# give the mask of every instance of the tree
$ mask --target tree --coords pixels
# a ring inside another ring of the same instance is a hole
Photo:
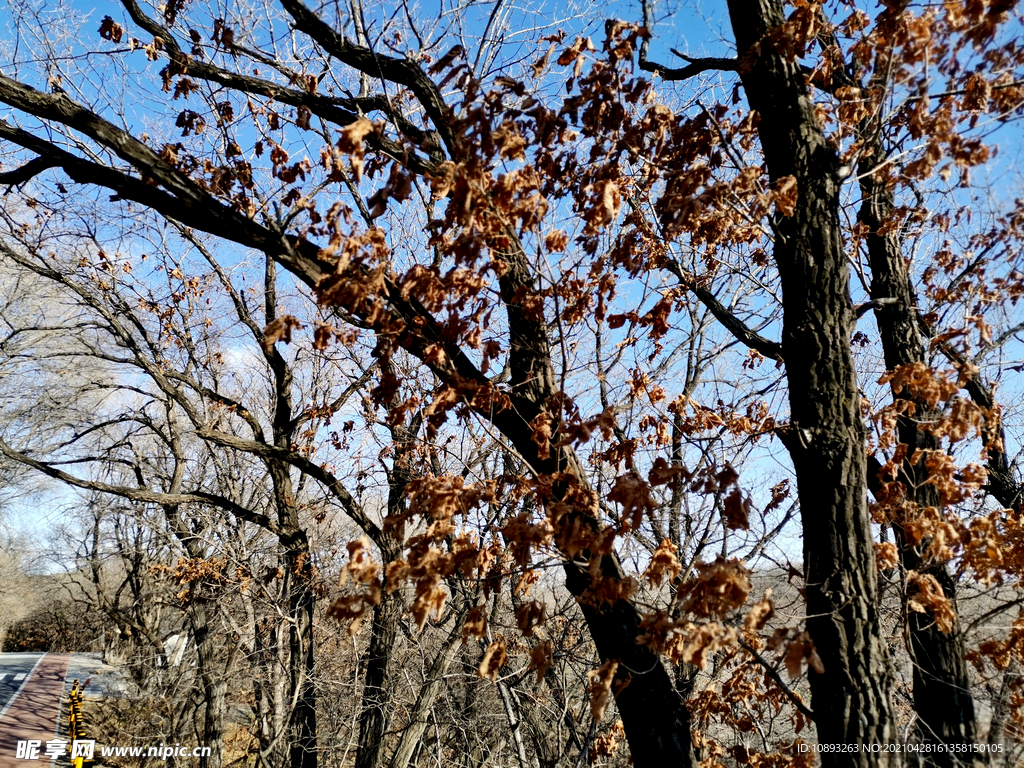
[[[247,300],[231,282],[230,276],[193,237],[192,242],[212,270],[204,280],[182,273],[185,260],[166,262],[156,270],[170,279],[170,287],[118,277],[104,253],[98,273],[82,265],[62,273],[48,264],[39,242],[20,242],[20,250],[2,244],[7,265],[37,279],[65,309],[64,317],[7,315],[7,320],[20,345],[9,349],[5,365],[9,379],[27,381],[26,370],[73,362],[82,375],[80,382],[42,379],[21,387],[21,401],[31,403],[35,386],[77,404],[66,412],[51,410],[45,423],[11,419],[11,431],[47,460],[39,461],[5,446],[6,455],[69,485],[89,492],[116,495],[141,508],[113,518],[113,532],[96,517],[93,546],[83,557],[94,578],[96,607],[129,634],[135,633],[161,657],[165,638],[160,618],[149,611],[149,569],[168,566],[153,547],[129,540],[120,550],[126,577],[111,597],[101,586],[105,539],[125,526],[137,537],[153,536],[183,559],[176,573],[206,701],[204,731],[217,747],[205,760],[219,765],[226,691],[224,672],[214,660],[223,651],[215,640],[217,619],[206,591],[224,580],[221,572],[232,560],[243,573],[257,573],[267,566],[242,555],[229,559],[232,547],[260,530],[277,538],[282,562],[274,565],[281,594],[262,588],[260,596],[279,601],[266,616],[252,615],[240,624],[279,623],[267,659],[289,671],[284,681],[274,672],[270,686],[279,709],[268,720],[290,730],[291,738],[271,727],[263,747],[284,761],[280,749],[291,749],[297,765],[315,752],[312,627],[317,585],[304,522],[299,520],[303,475],[297,489],[282,456],[303,467],[310,464],[298,448],[312,412],[294,412],[293,367],[272,347],[259,347],[263,329],[277,310],[276,275],[272,262],[263,270],[266,316],[256,325]],[[235,322],[221,332],[257,334],[253,344],[266,364],[266,380],[248,370],[249,389],[241,392],[223,364],[223,337],[213,330],[223,308],[202,298],[217,288]],[[353,390],[344,386],[319,392],[335,409],[344,405]],[[372,526],[334,478],[337,491],[364,524]],[[145,518],[162,522],[157,533],[146,533]],[[91,472],[70,473],[66,467],[87,467]],[[240,634],[255,643],[256,628]],[[317,481],[332,477],[317,466]],[[174,323],[198,314],[196,322]]]
[[[981,114],[1008,121],[1021,108],[1020,57],[1007,6],[951,3],[932,11],[887,4],[877,16],[800,1],[789,13],[779,0],[736,0],[728,4],[737,53],[669,67],[651,61],[652,8],[643,5],[644,26],[609,20],[601,52],[588,37],[550,33],[529,65],[517,69],[494,42],[509,9],[497,2],[475,50],[467,9],[459,9],[450,31],[466,38],[441,56],[441,32],[356,3],[338,17],[286,0],[264,34],[200,6],[172,2],[156,13],[124,0],[125,19],[104,18],[99,36],[160,61],[160,87],[196,108],[154,110],[158,138],[127,130],[56,60],[48,62],[52,94],[0,75],[0,98],[25,125],[0,121],[0,136],[23,163],[0,178],[57,210],[66,183],[107,189],[121,202],[263,254],[268,276],[280,264],[330,313],[314,321],[315,346],[371,345],[376,369],[365,407],[382,410],[393,448],[387,509],[378,530],[324,467],[297,456],[278,342],[288,342],[301,321],[278,311],[268,277],[263,328],[247,322],[278,382],[272,438],[244,442],[192,425],[214,443],[244,447],[267,461],[278,509],[276,532],[294,570],[309,551],[295,514],[290,471],[299,468],[332,492],[378,548],[384,577],[350,544],[356,592],[335,603],[335,614],[357,621],[372,610],[379,640],[368,669],[360,764],[376,763],[387,642],[398,608],[383,596],[412,582],[417,624],[442,613],[455,574],[487,578],[490,546],[499,539],[519,572],[533,570],[539,553],[557,558],[601,659],[592,683],[595,715],[613,695],[636,766],[694,763],[692,724],[683,665],[736,644],[761,661],[756,605],[742,637],[734,623],[751,590],[746,568],[730,558],[729,537],[750,526],[751,500],[733,467],[700,448],[700,436],[719,428],[785,446],[798,492],[807,629],[778,635],[791,672],[810,664],[811,709],[820,743],[867,745],[898,740],[892,675],[879,618],[877,549],[883,565],[900,569],[921,740],[943,746],[972,744],[978,732],[955,601],[955,570],[981,578],[1019,578],[1014,542],[1018,497],[994,398],[971,359],[1013,339],[1012,320],[992,339],[990,326],[1021,294],[1016,211],[1001,211],[988,232],[944,211],[929,219],[926,205],[957,207],[963,199],[944,182],[990,160]],[[655,538],[641,567],[652,581],[670,575],[669,604],[643,605],[621,554],[659,530],[659,509],[679,509],[686,494],[705,495],[720,514],[722,554],[714,563],[679,563],[678,528]],[[741,384],[730,393],[699,374],[678,384],[676,362],[708,316],[750,350],[745,368],[769,357],[783,369],[788,409],[757,400],[776,388]],[[470,481],[430,460],[439,436],[477,424],[510,458],[502,472]],[[857,320],[874,309],[890,398],[876,408],[863,402],[856,350]],[[637,68],[684,85],[713,71],[733,79],[733,93],[663,95]],[[471,613],[469,634],[489,638],[480,673],[496,678],[507,644]],[[299,722],[293,765],[313,760],[311,705]],[[1012,511],[957,516],[984,487]],[[890,765],[892,752],[829,753],[836,764]],[[986,454],[992,482],[975,466],[957,467],[956,442]],[[300,588],[289,608],[299,627],[310,627],[313,600]],[[952,228],[977,251],[966,264],[940,242]],[[418,474],[403,470],[421,428],[427,437]],[[871,515],[896,534],[895,553],[875,542]],[[398,238],[413,210],[423,211],[423,237]],[[505,496],[524,502],[508,520],[487,517]],[[927,759],[939,765],[975,758],[936,747]],[[566,68],[565,96],[550,94],[551,68]],[[293,55],[274,53],[274,33],[288,27]],[[878,425],[871,468],[866,417]],[[906,262],[914,246],[930,251],[927,263]],[[456,526],[486,520],[475,540]],[[986,255],[998,247],[1004,258],[986,274]],[[931,353],[941,353],[955,372],[937,371]],[[620,400],[609,399],[608,376],[618,377]],[[499,687],[511,723],[514,693]],[[684,442],[700,464],[685,467]],[[309,666],[294,666],[296,691]],[[851,262],[864,287],[851,286]],[[971,325],[950,320],[959,308]]]
[[[8,536],[0,553],[0,576],[3,586],[0,592],[0,603],[3,607],[3,619],[0,623],[0,648],[6,648],[8,634],[30,611],[32,601],[25,598],[32,595],[31,579],[26,572],[22,545]]]

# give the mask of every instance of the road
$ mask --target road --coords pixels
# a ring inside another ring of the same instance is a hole
[[[30,675],[43,655],[39,653],[1,653],[0,658],[0,719],[6,710],[13,696],[22,686]]]
[[[0,654],[0,755],[0,768],[15,768],[20,765],[33,765],[16,759],[17,741],[35,740],[43,742],[53,739],[57,730],[61,696],[69,660],[68,654]],[[45,759],[36,765],[50,762]]]

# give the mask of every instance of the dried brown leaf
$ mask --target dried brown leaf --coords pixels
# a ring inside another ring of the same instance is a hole
[[[553,646],[551,641],[545,640],[532,649],[530,657],[530,662],[526,671],[536,670],[537,674],[537,682],[539,683],[548,669],[553,665]]]
[[[303,327],[300,321],[295,317],[291,315],[284,315],[270,322],[263,330],[263,339],[261,343],[265,351],[269,351],[277,342],[282,340],[286,343],[290,343],[292,339],[292,331],[296,329],[301,330]]]
[[[597,669],[586,673],[590,683],[590,705],[592,714],[595,720],[600,721],[603,717],[607,708],[612,700],[612,684],[620,662],[610,659]]]
[[[486,650],[478,668],[477,673],[479,677],[496,682],[500,669],[505,663],[507,659],[507,652],[506,641],[503,635],[498,635],[498,637],[490,644]]]

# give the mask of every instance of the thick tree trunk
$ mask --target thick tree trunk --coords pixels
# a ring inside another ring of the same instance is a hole
[[[882,226],[892,218],[894,208],[893,193],[885,178],[883,150],[877,138],[860,163],[862,204],[857,218],[869,228],[866,240],[872,276],[871,289],[887,369],[925,361],[925,351],[917,321],[917,303],[896,232],[886,232]],[[964,645],[958,618],[950,632],[940,632],[932,615],[906,610],[913,675],[914,706],[919,719],[918,737],[922,743],[974,745],[977,733],[976,716],[964,655]],[[939,508],[940,500],[937,487],[929,483],[923,460],[911,465],[909,458],[917,450],[938,450],[938,442],[932,434],[917,427],[919,423],[929,421],[932,414],[924,401],[916,399],[914,415],[900,415],[897,425],[898,439],[909,447],[900,478],[907,502],[919,508]],[[955,607],[956,585],[945,563],[923,561],[919,547],[907,542],[902,517],[892,521],[904,574],[911,571],[934,577]],[[965,750],[958,752],[928,752],[926,762],[937,767],[976,763],[974,753]],[[910,397],[905,391],[896,397]],[[896,300],[884,304],[879,300]]]
[[[641,634],[639,612],[632,603],[621,599],[610,606],[596,608],[585,601],[579,603],[601,659],[614,659],[620,661],[612,688],[618,689],[615,700],[626,733],[634,768],[658,768],[669,765],[684,768],[695,764],[691,736],[691,723],[688,709],[676,689],[662,659],[646,645],[637,645],[637,639]],[[587,571],[571,563],[564,565],[568,590],[579,599],[590,586],[591,580]],[[621,568],[615,556],[605,556],[602,561],[602,570],[606,576],[624,577]]]
[[[826,142],[814,112],[798,62],[777,48],[769,33],[786,21],[779,0],[729,0],[729,8],[741,63],[741,78],[751,108],[760,113],[759,134],[772,184],[790,175],[796,178],[799,197],[793,216],[777,218],[774,257],[779,270],[785,301],[783,348],[790,394],[791,422],[786,438],[797,478],[802,519],[809,632],[824,666],[824,673],[808,672],[819,743],[866,746],[896,740],[889,694],[891,675],[879,629],[877,602],[877,574],[867,506],[865,434],[860,411],[860,398],[850,347],[853,320],[848,271],[840,231],[838,158]],[[860,751],[822,754],[824,765],[890,765],[891,754]]]
[[[365,676],[359,724],[358,748],[355,766],[359,768],[377,768],[382,761],[384,735],[389,723],[387,684],[392,653],[400,628],[403,609],[401,593],[396,591],[390,594],[385,593],[380,604],[374,607],[370,641],[365,658]]]
[[[217,661],[215,643],[211,641],[207,609],[203,606],[195,606],[191,612],[191,621],[198,662],[198,670],[203,692],[204,711],[203,716],[203,745],[210,748],[210,754],[199,758],[199,768],[221,768],[223,761],[224,733],[224,716],[226,708],[227,678],[223,664]]]
[[[314,678],[313,624],[315,601],[309,579],[310,570],[308,548],[303,535],[301,547],[290,551],[286,560],[291,571],[286,577],[290,614],[292,621],[289,631],[289,670],[290,690],[294,698],[289,721],[290,743],[290,768],[317,768],[316,697]]]
[[[620,599],[610,606],[596,607],[583,600],[579,603],[602,662],[619,661],[613,688],[635,768],[660,768],[667,765],[688,768],[694,764],[689,715],[686,704],[677,693],[662,659],[645,645],[636,645],[641,634],[639,610],[629,600]],[[545,453],[538,449],[530,423],[549,408],[557,392],[546,322],[536,316],[521,296],[535,290],[535,278],[521,245],[511,230],[508,239],[515,244],[504,256],[506,270],[500,279],[501,296],[507,310],[510,333],[509,366],[512,408],[501,429],[538,474],[552,476],[561,473],[569,474],[582,489],[588,488],[587,475],[571,447],[551,448]],[[592,585],[587,568],[578,566],[574,560],[563,563],[568,591],[580,599]],[[555,538],[559,542],[561,532],[590,527],[596,530],[597,522],[585,509],[575,509],[558,519]],[[601,558],[602,578],[621,582],[626,578],[616,555]],[[569,490],[568,482],[554,482],[550,503],[556,503]],[[578,556],[586,560],[588,552]]]

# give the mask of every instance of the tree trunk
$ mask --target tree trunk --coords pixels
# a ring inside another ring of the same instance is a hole
[[[502,681],[498,680],[496,684],[510,730],[512,734],[518,768],[532,768],[533,763],[529,758],[522,732],[522,719],[519,713],[519,708],[515,693]]]
[[[316,692],[313,678],[315,662],[313,632],[315,597],[312,587],[313,573],[308,540],[299,518],[290,466],[279,458],[268,459],[267,465],[273,484],[279,530],[279,543],[285,554],[286,571],[283,589],[289,612],[288,648],[289,692],[292,698],[289,718],[290,768],[316,768],[318,759],[316,725]],[[292,396],[293,374],[290,366],[273,345],[264,349],[264,356],[272,372],[274,385],[273,443],[279,450],[290,451],[295,441]],[[267,325],[277,317],[276,284],[276,263],[268,257],[265,261],[264,292],[264,314]]]
[[[742,81],[750,106],[762,115],[758,129],[772,185],[789,176],[795,177],[799,196],[793,216],[777,217],[774,253],[785,299],[782,347],[790,393],[791,422],[785,438],[795,468],[801,508],[809,633],[824,667],[824,673],[808,672],[819,743],[869,745],[891,743],[896,737],[889,694],[891,675],[879,629],[877,575],[867,504],[865,434],[860,411],[860,397],[850,347],[854,316],[849,291],[849,275],[840,230],[838,158],[825,141],[798,62],[775,47],[768,33],[785,22],[782,5],[778,0],[729,0],[729,10],[737,43]],[[853,753],[822,753],[823,765],[890,765],[891,754],[860,751]]]
[[[377,768],[383,763],[383,741],[390,722],[388,681],[392,654],[400,629],[404,605],[401,591],[388,592],[392,585],[386,585],[381,601],[374,609],[370,640],[366,655],[364,684],[358,729],[358,743],[355,768]],[[413,459],[415,455],[417,433],[423,418],[416,416],[409,427],[402,423],[394,423],[390,428],[394,449],[393,465],[389,474],[388,515],[400,516],[405,510],[408,485],[413,476]],[[383,563],[390,563],[401,555],[402,547],[392,534],[382,530],[375,539]],[[380,362],[382,375],[394,375],[392,361],[385,359]],[[389,404],[396,409],[403,402],[397,389]]]
[[[224,717],[226,706],[227,676],[223,664],[217,664],[215,644],[211,642],[207,611],[205,607],[196,605],[190,615],[197,655],[199,676],[202,686],[204,707],[203,718],[203,745],[210,748],[210,754],[199,758],[199,768],[220,768],[223,763],[224,731]]]
[[[877,137],[860,163],[860,184],[863,200],[857,218],[868,227],[866,241],[872,276],[871,291],[887,369],[925,361],[925,352],[918,325],[916,297],[908,275],[897,235],[882,228],[893,217],[894,203],[891,186],[885,182],[886,170],[876,171],[886,159]],[[918,736],[923,743],[973,745],[977,735],[976,716],[964,655],[964,645],[958,617],[950,632],[940,632],[932,615],[906,610],[913,675],[914,706],[919,719]],[[915,451],[938,450],[938,440],[929,432],[917,426],[936,416],[922,399],[914,399],[905,391],[894,397],[912,399],[915,407],[914,415],[901,414],[897,423],[898,440],[907,446],[908,455],[899,478],[911,508],[940,508],[940,495],[935,485],[928,483],[928,474],[922,459],[915,464],[909,462]],[[919,547],[908,543],[904,531],[905,518],[899,516],[892,522],[904,575],[911,571],[934,577],[955,608],[956,585],[945,563],[923,561]],[[926,765],[947,766],[977,762],[972,751],[925,753]],[[883,299],[895,299],[895,303],[876,303]]]
[[[429,713],[444,683],[445,673],[461,646],[463,624],[468,610],[462,607],[451,631],[440,647],[429,669],[410,714],[410,722],[400,736],[398,744],[391,757],[389,768],[408,768],[423,735],[429,723]]]
[[[261,618],[254,621],[254,662],[262,672],[254,680],[255,713],[258,720],[258,735],[259,749],[257,767],[277,768],[288,763],[287,724],[287,679],[284,674],[287,663],[280,639],[280,628],[275,619]]]
[[[358,750],[355,764],[356,768],[376,768],[381,764],[384,738],[390,719],[387,709],[388,697],[386,686],[388,680],[391,656],[399,632],[403,609],[401,593],[397,591],[390,594],[385,593],[379,605],[374,608],[370,640],[365,659],[365,678],[359,722]]]
[[[290,690],[294,698],[289,722],[290,742],[290,768],[317,768],[316,695],[314,680],[314,666],[313,625],[315,601],[310,582],[310,570],[308,546],[303,535],[302,546],[289,551],[287,561],[290,572],[286,577],[290,614],[293,621],[289,630],[289,668]]]
[[[660,768],[667,765],[688,768],[694,764],[689,714],[685,703],[677,693],[662,659],[645,645],[636,645],[641,634],[639,610],[630,601],[619,598],[614,604],[597,608],[583,600],[579,603],[602,662],[619,661],[613,688],[635,768]],[[507,231],[513,246],[503,254],[505,270],[499,281],[501,298],[507,310],[510,339],[508,362],[512,408],[494,420],[538,475],[568,474],[573,480],[553,482],[551,501],[557,503],[573,483],[581,490],[589,490],[587,475],[571,447],[539,449],[530,424],[549,407],[557,392],[547,326],[521,298],[535,291],[536,278],[514,231]],[[569,557],[563,563],[567,588],[576,598],[582,598],[592,583],[588,572]],[[577,527],[597,530],[597,522],[588,510],[574,507],[557,522],[555,540]],[[616,555],[602,557],[600,566],[602,578],[622,582],[626,577]],[[589,559],[589,551],[578,554],[578,558]]]
[[[620,599],[610,606],[598,609],[584,601],[579,604],[601,659],[614,659],[620,661],[612,688],[618,690],[614,697],[626,733],[634,768],[659,768],[668,765],[684,768],[695,764],[690,732],[691,726],[689,711],[676,689],[662,659],[646,645],[637,645],[637,638],[641,635],[639,611],[631,602]],[[579,598],[591,585],[589,573],[572,563],[565,563],[566,583],[570,593]],[[624,577],[616,556],[605,556],[602,560],[602,571],[608,576]]]

